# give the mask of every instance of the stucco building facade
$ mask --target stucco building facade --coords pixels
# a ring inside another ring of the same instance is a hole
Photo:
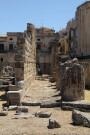
[[[50,49],[49,42],[54,39],[56,38],[54,37],[59,37],[59,34],[54,32],[56,31],[55,30],[43,27],[39,28],[36,28],[36,57],[37,55],[36,59],[37,65],[38,65],[40,69],[43,74],[50,74],[51,60]]]
[[[88,1],[84,3],[78,7],[76,13],[75,18],[68,22],[67,25],[68,36],[69,42],[68,40],[69,48],[69,53],[71,56],[72,57],[89,57],[90,55],[90,1]]]

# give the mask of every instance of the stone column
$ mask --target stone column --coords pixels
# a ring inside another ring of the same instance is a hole
[[[64,71],[65,72],[62,79],[62,81],[63,85],[62,83],[63,88],[62,86],[61,97],[62,95],[61,99],[64,101],[73,101],[84,100],[85,98],[84,89],[85,91],[85,78],[83,65],[82,67],[80,64],[75,63],[70,67],[66,67]]]

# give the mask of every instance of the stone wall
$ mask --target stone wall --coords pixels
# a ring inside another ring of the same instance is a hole
[[[51,64],[49,63],[40,63],[39,66],[40,66],[40,70],[42,74],[50,74],[50,70]]]
[[[56,81],[57,75],[57,69],[58,61],[57,61],[58,47],[60,46],[59,39],[58,37],[56,38],[55,39],[50,41],[49,44],[49,46],[51,53],[50,52],[51,57],[51,61],[50,64],[51,62],[50,72],[54,80]]]
[[[27,91],[29,89],[32,82],[33,81],[34,81],[36,74],[36,49],[35,40],[35,36],[34,25],[32,29],[31,27],[31,32],[29,33],[27,33],[25,40],[25,51],[24,49],[25,53],[24,70],[24,75],[25,87],[25,91]],[[31,33],[31,37],[30,39],[30,35]]]
[[[85,82],[86,88],[90,88],[90,59],[86,59],[84,60],[80,60],[79,63],[84,67],[85,75]]]
[[[34,26],[31,24],[27,24],[27,31],[24,32],[26,33],[20,34],[18,35],[17,42],[17,55],[15,55],[15,86],[10,86],[9,89],[10,90],[7,94],[8,100],[8,104],[15,104],[20,105],[21,101],[25,95],[25,94],[29,89],[31,85],[32,81],[34,81],[36,74],[36,52],[35,37],[35,33]]]
[[[60,39],[60,53],[65,54],[63,55],[68,55],[69,51],[68,43],[68,39],[67,36],[64,36],[64,37]]]
[[[78,57],[85,56],[86,56],[90,55],[90,22],[89,24],[90,20],[90,7],[89,9],[90,5],[90,1],[86,1],[86,2],[78,7],[76,13],[77,27],[77,31],[76,29],[77,33],[77,36],[76,34],[77,38],[77,48],[76,53]]]
[[[1,68],[8,66],[14,67],[12,68],[15,69],[15,67],[14,62],[16,53],[14,52],[8,52],[6,53],[0,53],[0,67],[3,67]]]
[[[0,53],[0,75],[3,75],[4,68],[8,66],[12,67],[14,72],[15,70],[15,66],[14,62],[16,53],[14,52],[9,52],[5,53]]]
[[[37,62],[37,64],[39,67],[43,75],[44,74],[50,74],[50,69],[51,65],[50,61],[51,62],[50,52],[45,53],[44,51],[44,53],[40,53],[38,59],[39,57],[39,62]]]

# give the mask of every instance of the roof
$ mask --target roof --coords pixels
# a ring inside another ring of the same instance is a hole
[[[0,37],[7,37],[7,35],[0,35]]]
[[[42,29],[51,30],[55,30],[50,28],[45,27],[41,27],[39,28],[35,28],[38,29]]]

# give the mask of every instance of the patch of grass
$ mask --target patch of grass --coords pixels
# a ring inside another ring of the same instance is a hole
[[[90,104],[90,90],[85,90],[85,98]]]

